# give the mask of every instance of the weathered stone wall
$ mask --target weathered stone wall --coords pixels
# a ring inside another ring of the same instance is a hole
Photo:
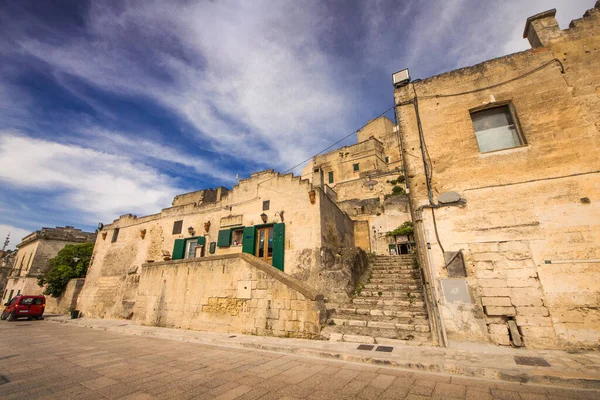
[[[85,278],[78,278],[76,279],[71,279],[68,283],[62,295],[57,298],[50,296],[46,296],[46,303],[45,314],[65,314],[77,308],[77,300],[85,281]]]
[[[241,254],[211,258],[144,264],[140,271],[140,282],[132,318],[141,324],[191,329],[272,336],[314,338],[319,336],[321,325],[326,319],[323,298],[300,282],[252,256]]]
[[[140,277],[135,272],[144,262],[162,262],[164,252],[172,253],[175,239],[204,236],[207,244],[203,256],[217,256],[242,253],[242,246],[218,247],[213,255],[209,253],[210,242],[217,242],[219,229],[262,225],[261,212],[267,214],[267,223],[285,223],[284,272],[297,277],[309,277],[311,270],[320,268],[321,259],[320,252],[326,240],[331,240],[331,251],[339,253],[338,247],[352,248],[354,243],[352,222],[319,188],[315,189],[314,205],[310,198],[311,184],[291,175],[281,175],[272,171],[262,171],[242,181],[219,202],[211,204],[190,204],[164,209],[161,213],[139,218],[132,215],[125,215],[109,225],[98,235],[93,258],[81,297],[80,308],[92,317],[119,316],[125,318],[130,315]],[[181,234],[173,234],[173,223],[179,220],[183,221]],[[115,228],[120,228],[117,240],[112,244],[111,239]],[[263,201],[270,201],[269,210],[263,210]],[[196,232],[189,234],[187,227],[192,227]],[[210,222],[209,232],[205,230],[206,222]]]
[[[396,101],[404,150],[413,154],[421,154],[415,110],[411,102],[414,86],[419,97],[418,107],[432,172],[431,183],[434,203],[441,192],[456,191],[467,201],[465,206],[439,208],[434,210],[441,244],[446,252],[465,250],[467,282],[473,304],[452,303],[445,298],[442,311],[450,339],[460,340],[491,340],[500,344],[510,344],[506,321],[514,319],[527,347],[597,347],[600,339],[600,241],[600,134],[600,68],[600,9],[594,8],[582,19],[574,21],[569,29],[547,38],[544,46],[436,76],[396,90]],[[482,154],[479,150],[469,111],[482,106],[509,101],[515,110],[526,144],[520,147]],[[422,157],[405,157],[411,199],[414,209],[429,204]],[[429,253],[437,278],[446,278],[444,258],[436,237],[430,210],[423,210],[423,223],[431,249]],[[457,96],[441,97],[437,96],[463,92]],[[427,251],[422,237],[422,253]]]
[[[397,167],[403,169],[397,129],[395,129],[395,123],[385,116],[382,116],[371,121],[357,133],[357,139],[359,143],[366,140],[372,136],[382,142],[383,146],[383,158],[388,157],[388,161],[387,165],[389,170],[395,169]]]

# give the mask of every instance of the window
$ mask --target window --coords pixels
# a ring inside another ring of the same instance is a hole
[[[179,220],[174,222],[172,234],[181,234],[182,230],[183,220]]]
[[[194,258],[201,257],[202,255],[202,244],[198,244],[198,238],[192,238],[194,239],[190,239],[186,240],[186,244],[184,258],[188,259],[190,258]]]
[[[34,298],[28,297],[30,298],[23,298],[20,303],[22,305],[29,305],[33,304]]]
[[[209,252],[210,254],[214,254],[216,250],[216,244],[218,243],[214,242],[211,242],[209,248]]]
[[[232,240],[231,245],[234,246],[240,246],[242,245],[243,235],[243,229],[232,230]]]
[[[270,200],[265,200],[264,202],[263,200],[263,205],[262,209],[263,211],[268,210],[269,210],[270,204]]]
[[[385,159],[385,163],[389,163],[390,161],[389,156],[386,156]]]
[[[355,163],[357,164],[353,164],[353,171],[359,171],[359,163]]]
[[[328,172],[328,180],[330,184],[333,183],[334,183],[334,175],[333,171],[329,171],[331,172]]]
[[[473,124],[479,148],[482,153],[516,147],[523,145],[524,141],[520,133],[511,108],[509,104],[501,106],[487,109],[470,113]]]
[[[112,239],[111,238],[111,243],[112,243],[116,242],[119,234],[119,228],[115,228],[113,232]]]

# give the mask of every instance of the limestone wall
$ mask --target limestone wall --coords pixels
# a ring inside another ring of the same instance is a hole
[[[272,171],[263,171],[252,175],[249,179],[242,180],[218,202],[211,204],[189,204],[163,209],[161,213],[139,218],[129,214],[104,227],[97,240],[92,261],[81,296],[80,309],[93,317],[128,317],[131,313],[140,278],[136,273],[144,263],[163,261],[163,252],[172,253],[175,240],[199,236],[203,236],[207,242],[203,257],[213,257],[242,253],[242,246],[217,247],[214,254],[209,253],[210,243],[218,241],[218,233],[221,228],[228,228],[262,225],[261,213],[267,214],[267,223],[285,223],[284,263],[283,272],[300,278],[307,277],[322,264],[321,250],[327,237],[333,240],[327,244],[337,254],[337,247],[354,247],[352,222],[319,188],[315,189],[314,205],[309,195],[313,185],[292,175],[281,175]],[[174,221],[182,221],[182,233],[173,235]],[[119,229],[117,240],[112,243],[113,231]],[[263,210],[264,201],[269,201],[269,210]],[[188,233],[188,227],[193,227],[194,234]],[[208,232],[204,229],[210,223]]]
[[[141,324],[200,330],[286,337],[316,338],[320,332],[320,326],[326,319],[323,298],[300,282],[249,255],[241,254],[198,260],[191,260],[144,264],[140,272],[140,283],[136,298],[133,319]]]
[[[77,300],[85,281],[85,278],[78,278],[76,279],[71,279],[68,283],[62,295],[57,298],[50,296],[46,296],[46,305],[45,314],[65,314],[77,308]]]
[[[600,70],[600,10],[596,8],[548,41],[544,46],[429,78],[415,84],[424,139],[430,159],[433,202],[443,192],[456,191],[467,201],[465,206],[434,209],[440,241],[446,253],[464,249],[471,304],[454,303],[444,294],[442,311],[450,339],[460,340],[491,340],[500,344],[509,344],[508,319],[515,321],[527,347],[597,347],[600,339],[600,205],[600,101],[598,87]],[[526,143],[520,147],[487,153],[479,151],[469,111],[493,104],[512,103]],[[395,91],[401,133],[405,151],[420,157],[405,157],[413,209],[429,204],[422,158],[411,84]],[[438,279],[447,277],[443,255],[436,236],[431,211],[425,208],[422,223],[425,229],[421,245],[421,257],[426,252]],[[439,97],[454,93],[461,95]]]

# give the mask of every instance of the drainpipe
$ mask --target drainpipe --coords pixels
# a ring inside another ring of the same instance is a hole
[[[438,336],[441,336],[441,343],[443,347],[448,347],[448,343],[446,330],[444,321],[439,310],[440,299],[439,292],[440,294],[437,277],[437,272],[431,254],[430,241],[424,222],[422,215],[421,214],[420,224],[422,232],[424,236],[426,250],[423,255],[427,265],[430,275],[430,281],[434,285],[431,289],[433,304],[433,310],[438,323],[439,323]],[[420,211],[422,214],[422,209]]]

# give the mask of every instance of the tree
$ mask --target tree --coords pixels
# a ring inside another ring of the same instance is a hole
[[[85,277],[93,251],[94,243],[88,242],[74,245],[66,245],[63,249],[58,252],[57,256],[48,261],[50,266],[43,276],[38,277],[38,285],[41,286],[47,285],[44,294],[49,295],[56,298],[62,295],[68,283],[72,279]]]
[[[410,221],[405,221],[404,223],[394,230],[387,233],[387,236],[397,236],[404,235],[408,236],[413,234],[414,232],[414,227],[412,222]]]

